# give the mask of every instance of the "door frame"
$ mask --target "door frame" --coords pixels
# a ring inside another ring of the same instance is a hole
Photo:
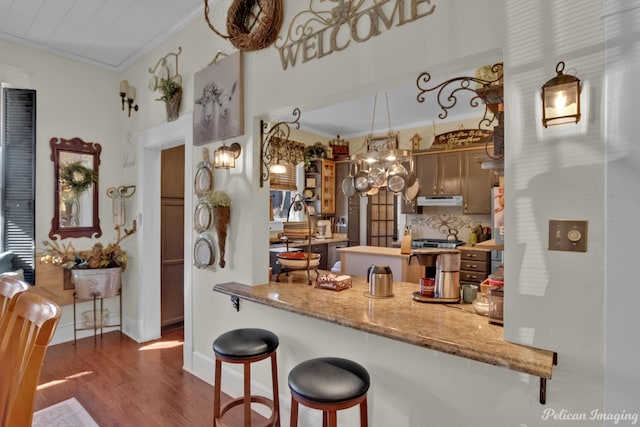
[[[181,145],[185,146],[184,236],[184,326],[183,369],[192,372],[193,336],[192,275],[193,255],[191,249],[192,216],[190,212],[193,203],[192,178],[193,148],[192,113],[186,113],[173,122],[163,123],[136,133],[138,166],[137,177],[140,197],[138,201],[141,220],[137,238],[137,257],[139,268],[137,272],[138,293],[137,298],[138,315],[131,327],[135,339],[140,342],[144,342],[157,339],[161,336],[160,293],[160,197],[161,150]]]

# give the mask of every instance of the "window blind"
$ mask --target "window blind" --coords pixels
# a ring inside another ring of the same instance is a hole
[[[2,174],[3,185],[2,198],[2,250],[14,252],[13,265],[14,269],[23,269],[26,282],[34,284],[35,192],[35,154],[36,142],[35,135],[36,113],[36,91],[23,89],[3,88],[3,119]]]
[[[286,172],[282,174],[278,174],[270,173],[270,189],[274,190],[297,191],[296,180],[297,180],[296,165],[286,164]]]

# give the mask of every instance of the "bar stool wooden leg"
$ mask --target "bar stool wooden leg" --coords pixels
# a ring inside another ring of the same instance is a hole
[[[245,362],[244,365],[244,427],[251,427],[251,399],[250,378],[251,380],[250,371],[251,371],[250,364]]]
[[[361,402],[360,407],[360,411],[361,427],[368,427],[368,411],[367,400],[365,396],[365,399]]]
[[[298,415],[298,402],[292,395],[291,404],[291,405],[290,427],[297,427]]]
[[[336,411],[330,410],[332,411],[328,411],[328,427],[337,427],[337,415]]]
[[[276,427],[281,427],[280,419],[279,402],[278,381],[277,366],[277,362],[276,353],[274,352],[271,357],[272,381],[272,391],[274,410],[273,408],[274,413],[278,414],[276,421]]]
[[[221,361],[216,358],[215,363],[214,396],[214,415],[213,426],[215,427],[217,418],[220,418],[221,404],[221,389],[220,391],[221,383]]]

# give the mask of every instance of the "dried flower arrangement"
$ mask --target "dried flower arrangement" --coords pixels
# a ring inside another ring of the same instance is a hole
[[[121,267],[124,272],[128,263],[128,257],[127,252],[121,249],[120,244],[123,240],[136,232],[136,229],[128,230],[123,228],[124,236],[119,225],[114,228],[117,233],[116,241],[105,246],[99,242],[95,244],[90,250],[82,251],[76,251],[71,242],[65,244],[54,241],[43,241],[43,244],[46,248],[47,253],[41,257],[40,262],[54,264],[69,269],[79,268],[92,269],[99,269]]]
[[[218,237],[218,245],[220,253],[219,267],[224,268],[226,264],[224,257],[225,257],[225,248],[228,228],[230,220],[230,214],[231,198],[225,191],[213,191],[207,195],[207,199],[214,211],[214,216],[213,221]]]

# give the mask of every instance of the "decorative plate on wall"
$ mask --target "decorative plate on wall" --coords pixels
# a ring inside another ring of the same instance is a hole
[[[211,206],[208,202],[204,201],[199,201],[196,206],[194,216],[194,228],[196,232],[201,233],[206,231],[210,228],[212,220],[212,210]]]
[[[200,197],[204,196],[208,192],[212,191],[213,187],[213,175],[209,158],[209,153],[206,147],[203,150],[203,161],[199,163],[195,173],[194,186],[195,193]]]
[[[215,261],[212,242],[208,235],[202,233],[197,239],[194,245],[194,256],[195,266],[198,268],[206,268],[214,263]]]

